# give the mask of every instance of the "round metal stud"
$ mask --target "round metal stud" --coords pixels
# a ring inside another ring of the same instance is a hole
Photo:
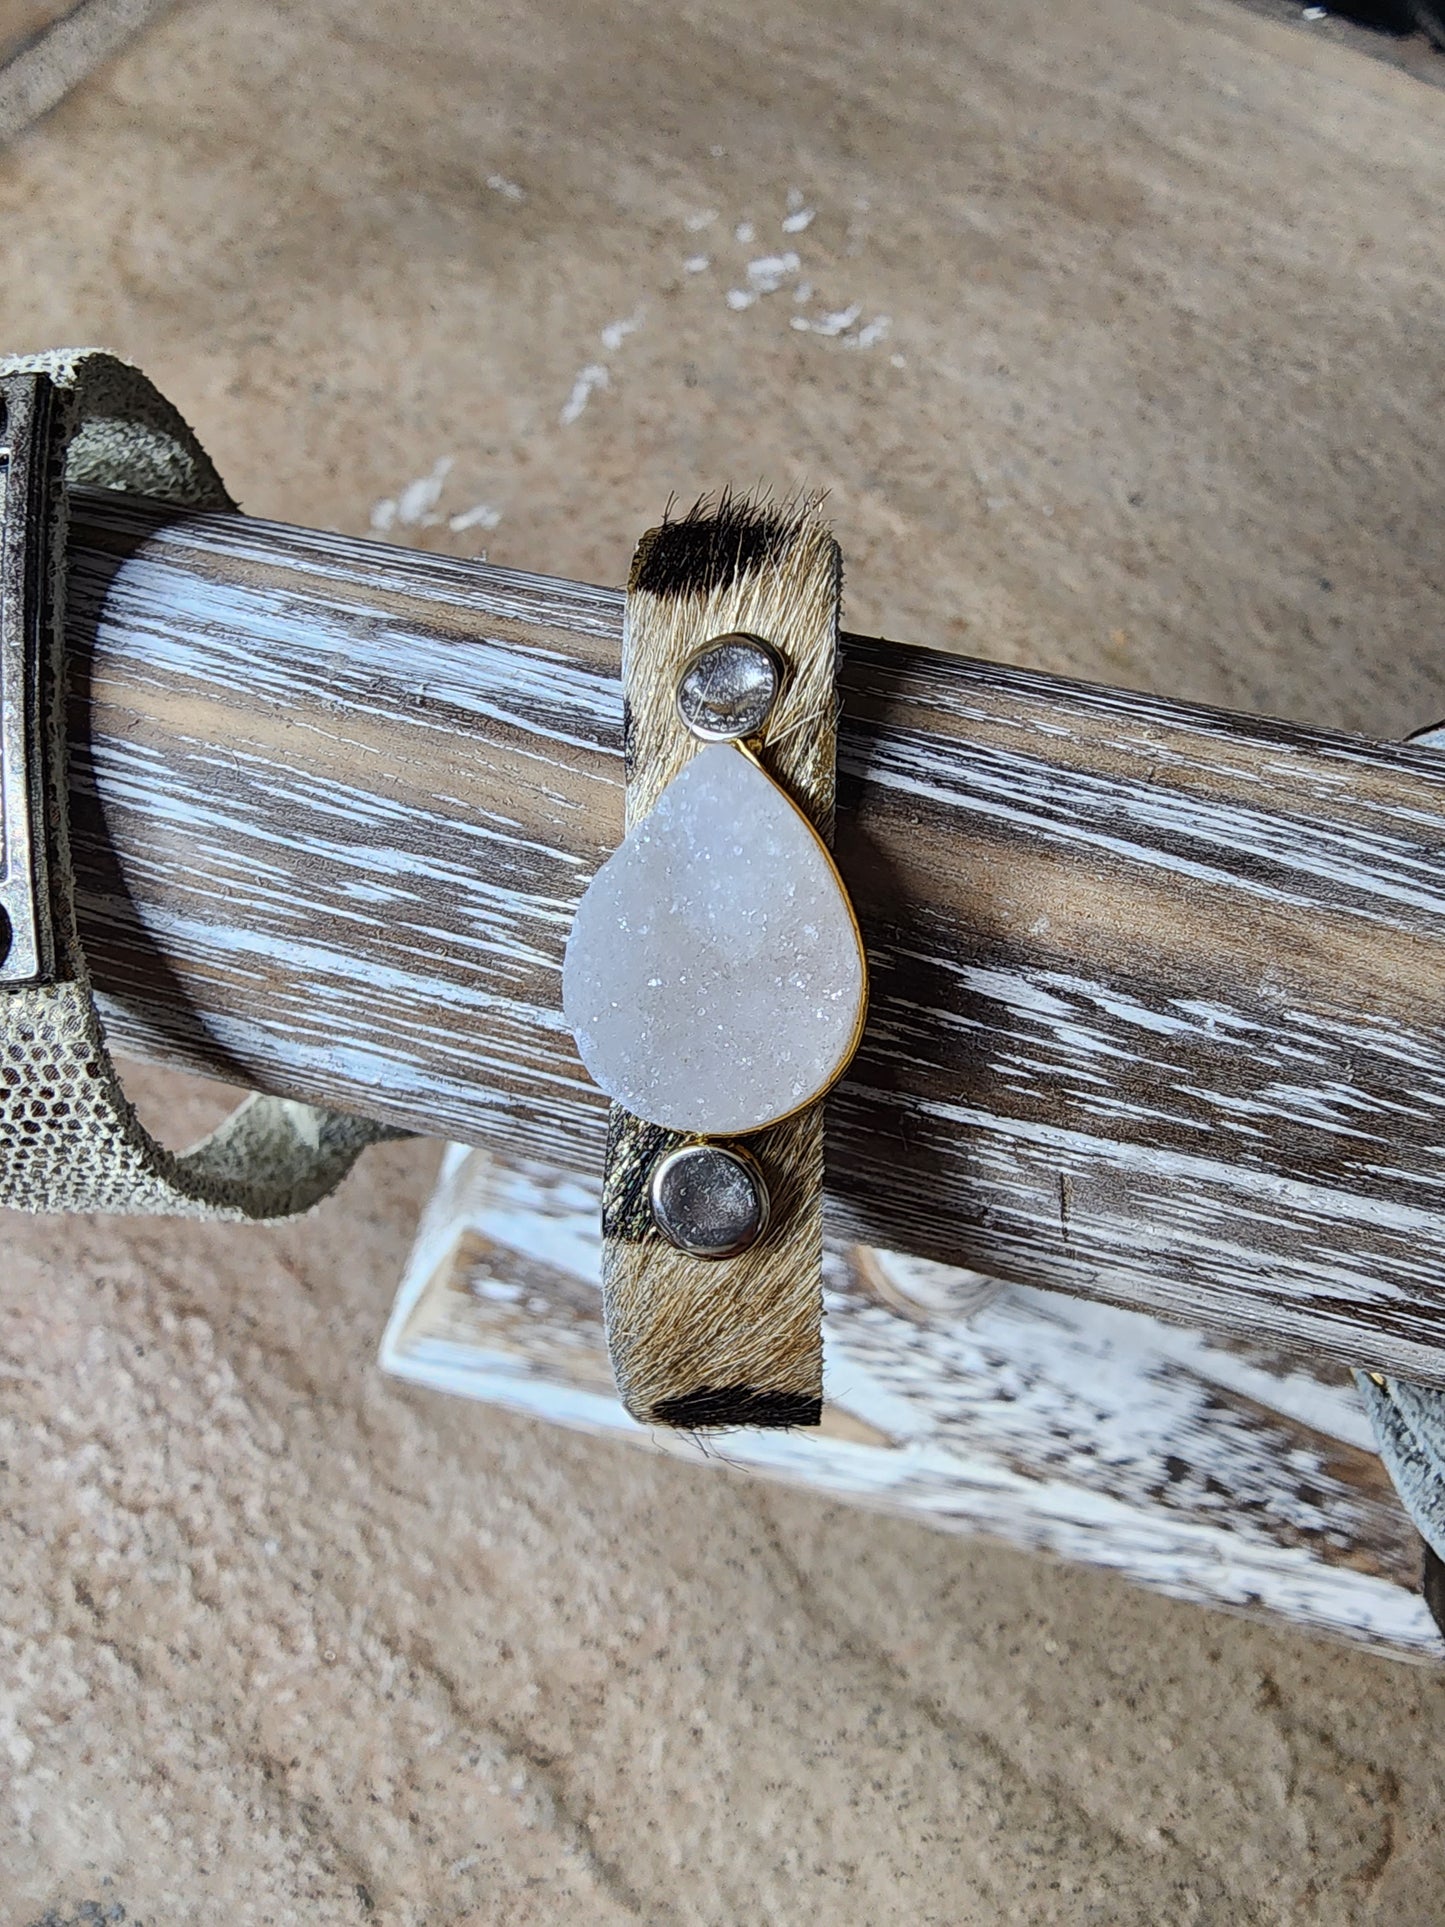
[[[738,742],[757,735],[764,727],[783,685],[784,665],[776,650],[760,639],[742,632],[713,638],[690,657],[680,676],[677,692],[677,710],[688,732],[704,742]]]
[[[653,1217],[660,1231],[674,1246],[695,1256],[720,1259],[736,1256],[756,1243],[767,1228],[771,1204],[764,1176],[755,1159],[740,1149],[709,1143],[687,1144],[659,1160],[650,1179],[650,1201]]]

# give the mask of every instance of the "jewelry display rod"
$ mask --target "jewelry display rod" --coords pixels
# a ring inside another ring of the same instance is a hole
[[[841,648],[836,857],[868,947],[872,1011],[862,1052],[828,1101],[828,1216],[832,1235],[1183,1318],[1191,1323],[1445,1385],[1445,765],[1432,752],[1223,713],[845,633]],[[68,562],[72,827],[81,930],[110,1039],[119,1050],[565,1170],[600,1172],[608,1107],[579,1064],[559,1008],[562,952],[583,887],[623,834],[621,593],[214,512],[184,513],[104,492],[76,491]]]

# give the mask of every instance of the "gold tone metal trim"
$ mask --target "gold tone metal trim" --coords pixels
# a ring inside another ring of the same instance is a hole
[[[859,1006],[853,1032],[837,1067],[827,1081],[806,1099],[789,1110],[746,1131],[730,1134],[743,1139],[771,1129],[809,1110],[826,1096],[844,1076],[855,1058],[866,1030],[870,991],[869,972],[866,948],[850,895],[835,862],[831,851],[813,824],[788,791],[766,768],[750,742],[737,741],[731,746],[748,759],[785,800],[801,820],[814,840],[834,879],[846,908],[859,959],[861,983]]]

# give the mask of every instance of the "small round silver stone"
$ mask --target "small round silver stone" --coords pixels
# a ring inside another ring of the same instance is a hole
[[[770,1203],[766,1182],[756,1161],[745,1151],[704,1142],[685,1146],[659,1160],[651,1176],[650,1199],[654,1222],[672,1245],[695,1256],[720,1259],[735,1256],[755,1244],[767,1227]]]
[[[680,717],[691,734],[705,742],[736,742],[757,735],[766,723],[783,683],[783,662],[774,649],[758,638],[737,632],[712,639],[692,656],[683,671],[678,684],[677,705]]]

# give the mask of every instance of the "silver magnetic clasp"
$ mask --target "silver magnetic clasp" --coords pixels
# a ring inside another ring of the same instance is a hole
[[[61,480],[52,470],[52,385],[43,374],[0,376],[0,987],[28,984],[52,976],[54,963],[45,816],[46,705],[52,693],[45,687],[50,640],[46,628],[53,515],[50,492]]]

